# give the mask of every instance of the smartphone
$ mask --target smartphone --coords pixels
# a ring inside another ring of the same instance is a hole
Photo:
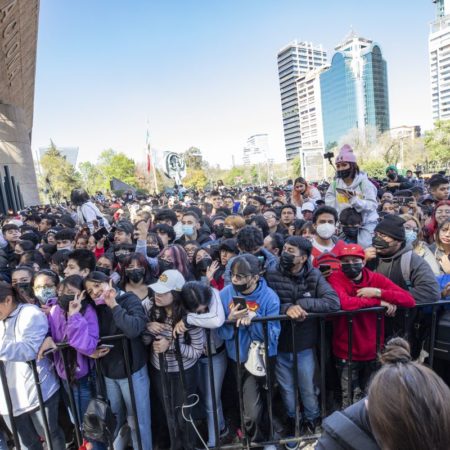
[[[319,265],[319,270],[322,272],[320,273],[325,273],[331,270],[331,265],[322,264],[324,265]]]
[[[103,237],[108,235],[109,233],[105,227],[102,227],[94,233],[93,232],[93,237],[94,237],[96,241],[98,241],[103,238]]]
[[[355,195],[355,192],[354,191],[340,188],[336,188],[336,191],[342,194],[349,194],[353,196]]]
[[[233,297],[233,301],[234,305],[239,305],[239,310],[247,309],[247,306],[246,301],[244,297],[236,296],[237,297]]]
[[[50,348],[43,352],[43,356],[47,356],[55,352],[56,352],[57,348]]]
[[[110,348],[108,349],[114,348],[114,345],[112,344],[101,344],[97,347],[100,348]]]

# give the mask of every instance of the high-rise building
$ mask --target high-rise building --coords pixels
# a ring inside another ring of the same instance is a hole
[[[337,144],[352,129],[357,128],[362,136],[366,136],[366,131],[375,130],[382,132],[389,130],[390,126],[388,93],[387,70],[386,62],[383,58],[379,45],[370,40],[357,36],[353,31],[340,45],[335,48],[336,52],[333,57],[330,68],[320,74],[321,95],[325,148],[332,144]]]
[[[429,39],[429,48],[430,70],[432,109],[432,116],[434,121],[450,119],[450,0],[432,0],[436,5],[436,19],[431,25]]]
[[[323,133],[322,114],[320,80],[320,74],[329,68],[329,66],[323,66],[313,70],[301,76],[297,80],[298,103],[300,123],[300,132],[301,140],[300,155],[302,176],[309,180],[320,180],[325,177],[324,142]]]
[[[285,145],[286,159],[291,160],[299,154],[301,144],[300,121],[298,103],[297,83],[296,82],[298,77],[315,68],[325,65],[327,61],[327,57],[326,53],[321,46],[315,46],[311,43],[294,41],[280,50],[277,57],[283,122]]]
[[[259,164],[265,162],[269,159],[269,153],[268,134],[257,134],[248,138],[245,146],[243,150],[243,161],[244,165]]]

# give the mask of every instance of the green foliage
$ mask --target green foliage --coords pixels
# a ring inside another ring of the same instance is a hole
[[[137,186],[136,171],[136,166],[134,161],[123,153],[118,153],[111,149],[101,152],[97,165],[97,170],[101,173],[104,178],[103,184],[105,190],[109,189],[109,183],[112,178],[116,178],[132,186]]]
[[[186,177],[183,180],[183,184],[185,187],[192,188],[200,190],[204,189],[208,183],[208,179],[204,170],[200,168],[201,169],[188,168]]]
[[[301,165],[300,156],[296,156],[291,162],[290,160],[290,173],[291,177],[295,179],[296,178],[301,176]]]
[[[54,201],[59,202],[65,197],[70,198],[70,191],[80,185],[80,179],[73,165],[66,160],[57,149],[54,143],[51,141],[49,150],[41,157],[40,162],[43,174],[40,181],[41,189]]]
[[[102,172],[98,169],[97,165],[94,164],[89,161],[79,163],[79,172],[81,180],[81,184],[85,190],[86,189],[88,193],[92,195],[96,192],[105,190],[105,187],[108,181]]]
[[[385,176],[386,163],[382,160],[372,160],[365,162],[361,167],[361,169],[367,173],[369,177],[375,177],[384,178]]]
[[[435,122],[435,127],[433,130],[425,132],[425,147],[428,151],[430,160],[446,163],[450,161],[450,120],[444,120]]]
[[[190,147],[189,149],[184,152],[184,158],[186,165],[187,168],[189,168],[197,170],[202,169],[203,160],[201,151],[199,148],[195,147]]]
[[[228,171],[226,173],[222,178],[226,186],[232,186],[240,184],[245,181],[245,170],[243,167],[239,167],[235,166]]]

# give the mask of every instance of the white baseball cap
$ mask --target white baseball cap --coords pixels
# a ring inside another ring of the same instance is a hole
[[[159,280],[155,283],[149,286],[155,293],[160,294],[164,294],[169,292],[173,290],[180,292],[185,283],[185,279],[181,273],[177,270],[166,270],[160,275]]]
[[[302,213],[304,211],[308,211],[313,212],[315,209],[315,207],[313,203],[311,202],[305,202],[302,207],[301,209]]]

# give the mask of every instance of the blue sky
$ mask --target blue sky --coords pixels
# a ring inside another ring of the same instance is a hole
[[[276,160],[283,160],[284,148],[276,58],[277,50],[294,39],[322,44],[332,58],[333,49],[353,28],[358,33],[379,43],[388,64],[391,126],[419,124],[426,129],[432,127],[429,91],[427,41],[429,26],[434,17],[434,6],[431,0],[314,0],[41,0],[32,149],[47,145],[51,138],[58,146],[80,146],[80,160],[94,160],[103,149],[113,148],[139,160],[144,158],[146,127],[149,119],[152,146],[162,150],[183,151],[192,146],[199,146],[207,160],[225,167],[230,165],[232,153],[238,159],[247,138],[255,133],[268,133],[271,151]]]

